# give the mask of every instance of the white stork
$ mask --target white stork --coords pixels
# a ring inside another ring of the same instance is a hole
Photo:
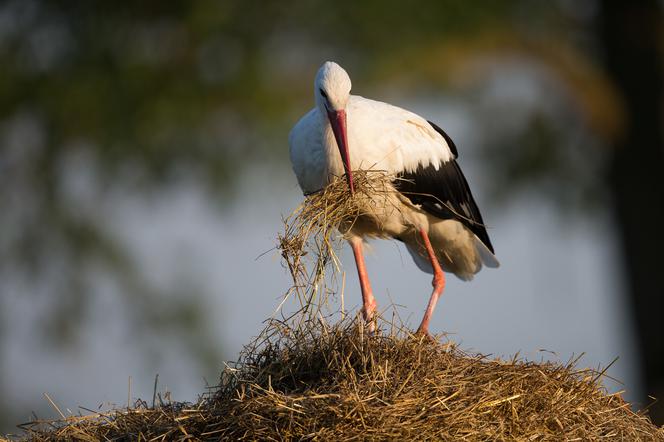
[[[383,170],[402,178],[394,183],[399,192],[393,197],[400,210],[379,210],[378,222],[356,222],[345,235],[353,249],[363,298],[363,316],[366,321],[372,321],[376,307],[362,252],[364,237],[393,238],[404,242],[418,267],[423,271],[433,274],[433,291],[418,331],[426,335],[433,311],[446,283],[443,270],[453,273],[462,280],[469,280],[485,265],[495,268],[499,265],[479,211],[465,178],[456,162],[457,150],[449,136],[438,126],[411,112],[385,103],[350,94],[351,81],[346,71],[336,63],[328,61],[319,69],[314,82],[315,107],[299,120],[289,135],[290,158],[301,189],[307,194],[320,190],[334,177],[345,175],[352,193],[354,189],[352,170],[365,169]],[[382,197],[375,200],[376,205],[387,204]]]

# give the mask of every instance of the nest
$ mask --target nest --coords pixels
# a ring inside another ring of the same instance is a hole
[[[619,394],[608,394],[602,383],[604,372],[576,368],[576,360],[565,364],[494,359],[464,353],[454,343],[416,336],[397,323],[377,319],[378,332],[368,333],[361,318],[351,317],[332,325],[320,309],[329,292],[325,272],[330,265],[339,266],[334,251],[341,234],[361,218],[374,216],[376,197],[392,201],[394,177],[382,172],[355,172],[356,193],[351,197],[344,178],[336,179],[322,191],[312,195],[285,221],[285,231],[279,238],[281,253],[294,281],[287,295],[296,294],[301,308],[288,318],[270,320],[261,334],[243,350],[237,362],[225,367],[218,386],[204,394],[196,403],[138,401],[133,408],[75,416],[63,416],[60,421],[34,421],[20,426],[31,440],[336,440],[518,440],[541,441],[576,440],[664,440],[664,429],[657,428],[641,413],[635,413]]]
[[[656,427],[643,415],[632,411],[619,394],[608,394],[600,383],[602,373],[586,369],[577,369],[574,364],[536,363],[517,360],[490,360],[483,356],[465,354],[454,345],[411,335],[408,331],[393,326],[382,333],[368,334],[359,320],[346,320],[329,327],[322,321],[307,322],[308,328],[294,327],[273,320],[266,328],[270,333],[246,348],[238,363],[223,372],[219,388],[194,403],[168,403],[149,408],[140,401],[134,409],[117,410],[104,414],[70,417],[58,422],[32,423],[23,427],[33,440],[397,440],[530,440],[535,441],[582,440],[664,440],[664,430]]]

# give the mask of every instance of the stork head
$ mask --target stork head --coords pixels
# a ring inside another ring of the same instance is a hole
[[[314,85],[314,93],[317,106],[322,115],[326,115],[331,125],[342,160],[351,194],[354,192],[354,189],[347,138],[346,119],[346,108],[349,100],[351,87],[351,81],[346,71],[334,62],[328,61],[322,65],[317,74]]]

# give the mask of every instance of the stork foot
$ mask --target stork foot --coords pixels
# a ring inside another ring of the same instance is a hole
[[[362,310],[362,316],[366,326],[371,333],[375,332],[376,328],[376,320],[375,313],[377,305],[373,296],[370,293],[369,296],[363,296],[364,300],[364,304]]]
[[[437,343],[438,341],[437,337],[432,334],[431,333],[428,329],[428,327],[423,327],[420,325],[414,335],[415,339],[416,339],[421,343],[426,342],[433,343]]]
[[[363,296],[365,302],[364,303],[362,310],[363,317],[366,322],[370,322],[374,319],[375,311],[377,307],[377,304],[373,295],[369,293],[368,296]]]
[[[428,328],[424,329],[420,327],[419,326],[415,334],[416,337],[425,339],[429,341],[434,342],[436,341],[435,337],[429,332]]]

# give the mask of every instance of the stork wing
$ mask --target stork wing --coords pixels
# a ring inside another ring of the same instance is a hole
[[[458,157],[458,152],[455,144],[451,138],[444,130],[434,123],[428,120],[427,121],[430,126],[444,138],[447,144],[455,159]]]
[[[420,165],[413,172],[402,172],[394,183],[397,189],[413,203],[417,205],[430,214],[442,219],[455,219],[472,231],[493,254],[494,250],[485,227],[481,214],[473,197],[466,179],[455,159],[451,159],[441,164],[437,169],[432,165],[425,166]],[[443,135],[455,157],[457,153],[453,141],[437,126],[430,123],[435,130]]]

